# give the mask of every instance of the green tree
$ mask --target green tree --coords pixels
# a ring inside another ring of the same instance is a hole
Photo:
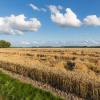
[[[3,40],[0,40],[0,48],[9,48],[11,45],[11,43],[7,41]]]

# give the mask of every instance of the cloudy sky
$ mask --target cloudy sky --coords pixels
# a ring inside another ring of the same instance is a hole
[[[29,46],[48,45],[58,46],[63,45],[100,45],[100,1],[98,0],[0,0],[0,40],[2,39],[10,41],[13,45],[14,46]]]

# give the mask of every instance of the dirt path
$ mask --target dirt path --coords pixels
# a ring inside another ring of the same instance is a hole
[[[40,82],[35,81],[27,77],[25,77],[21,75],[14,73],[11,72],[3,69],[1,67],[0,70],[1,71],[6,74],[15,79],[17,79],[21,81],[22,82],[29,84],[31,84],[35,87],[42,89],[46,91],[50,91],[51,92],[55,95],[61,96],[62,97],[66,100],[85,100],[81,98],[76,96],[76,95],[68,93],[66,93],[57,89],[56,89],[52,87],[47,84],[44,84]],[[0,100],[1,100],[1,99],[0,98]]]

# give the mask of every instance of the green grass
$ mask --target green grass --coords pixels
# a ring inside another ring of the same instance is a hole
[[[62,100],[62,99],[58,97],[53,95],[52,93],[48,92],[45,91],[40,89],[36,88],[29,84],[21,83],[21,82],[17,80],[12,78],[5,74],[0,71],[0,98],[2,98],[2,100]]]

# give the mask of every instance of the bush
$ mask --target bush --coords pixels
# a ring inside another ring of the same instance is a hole
[[[11,43],[4,40],[0,40],[0,48],[9,48],[11,45]]]

